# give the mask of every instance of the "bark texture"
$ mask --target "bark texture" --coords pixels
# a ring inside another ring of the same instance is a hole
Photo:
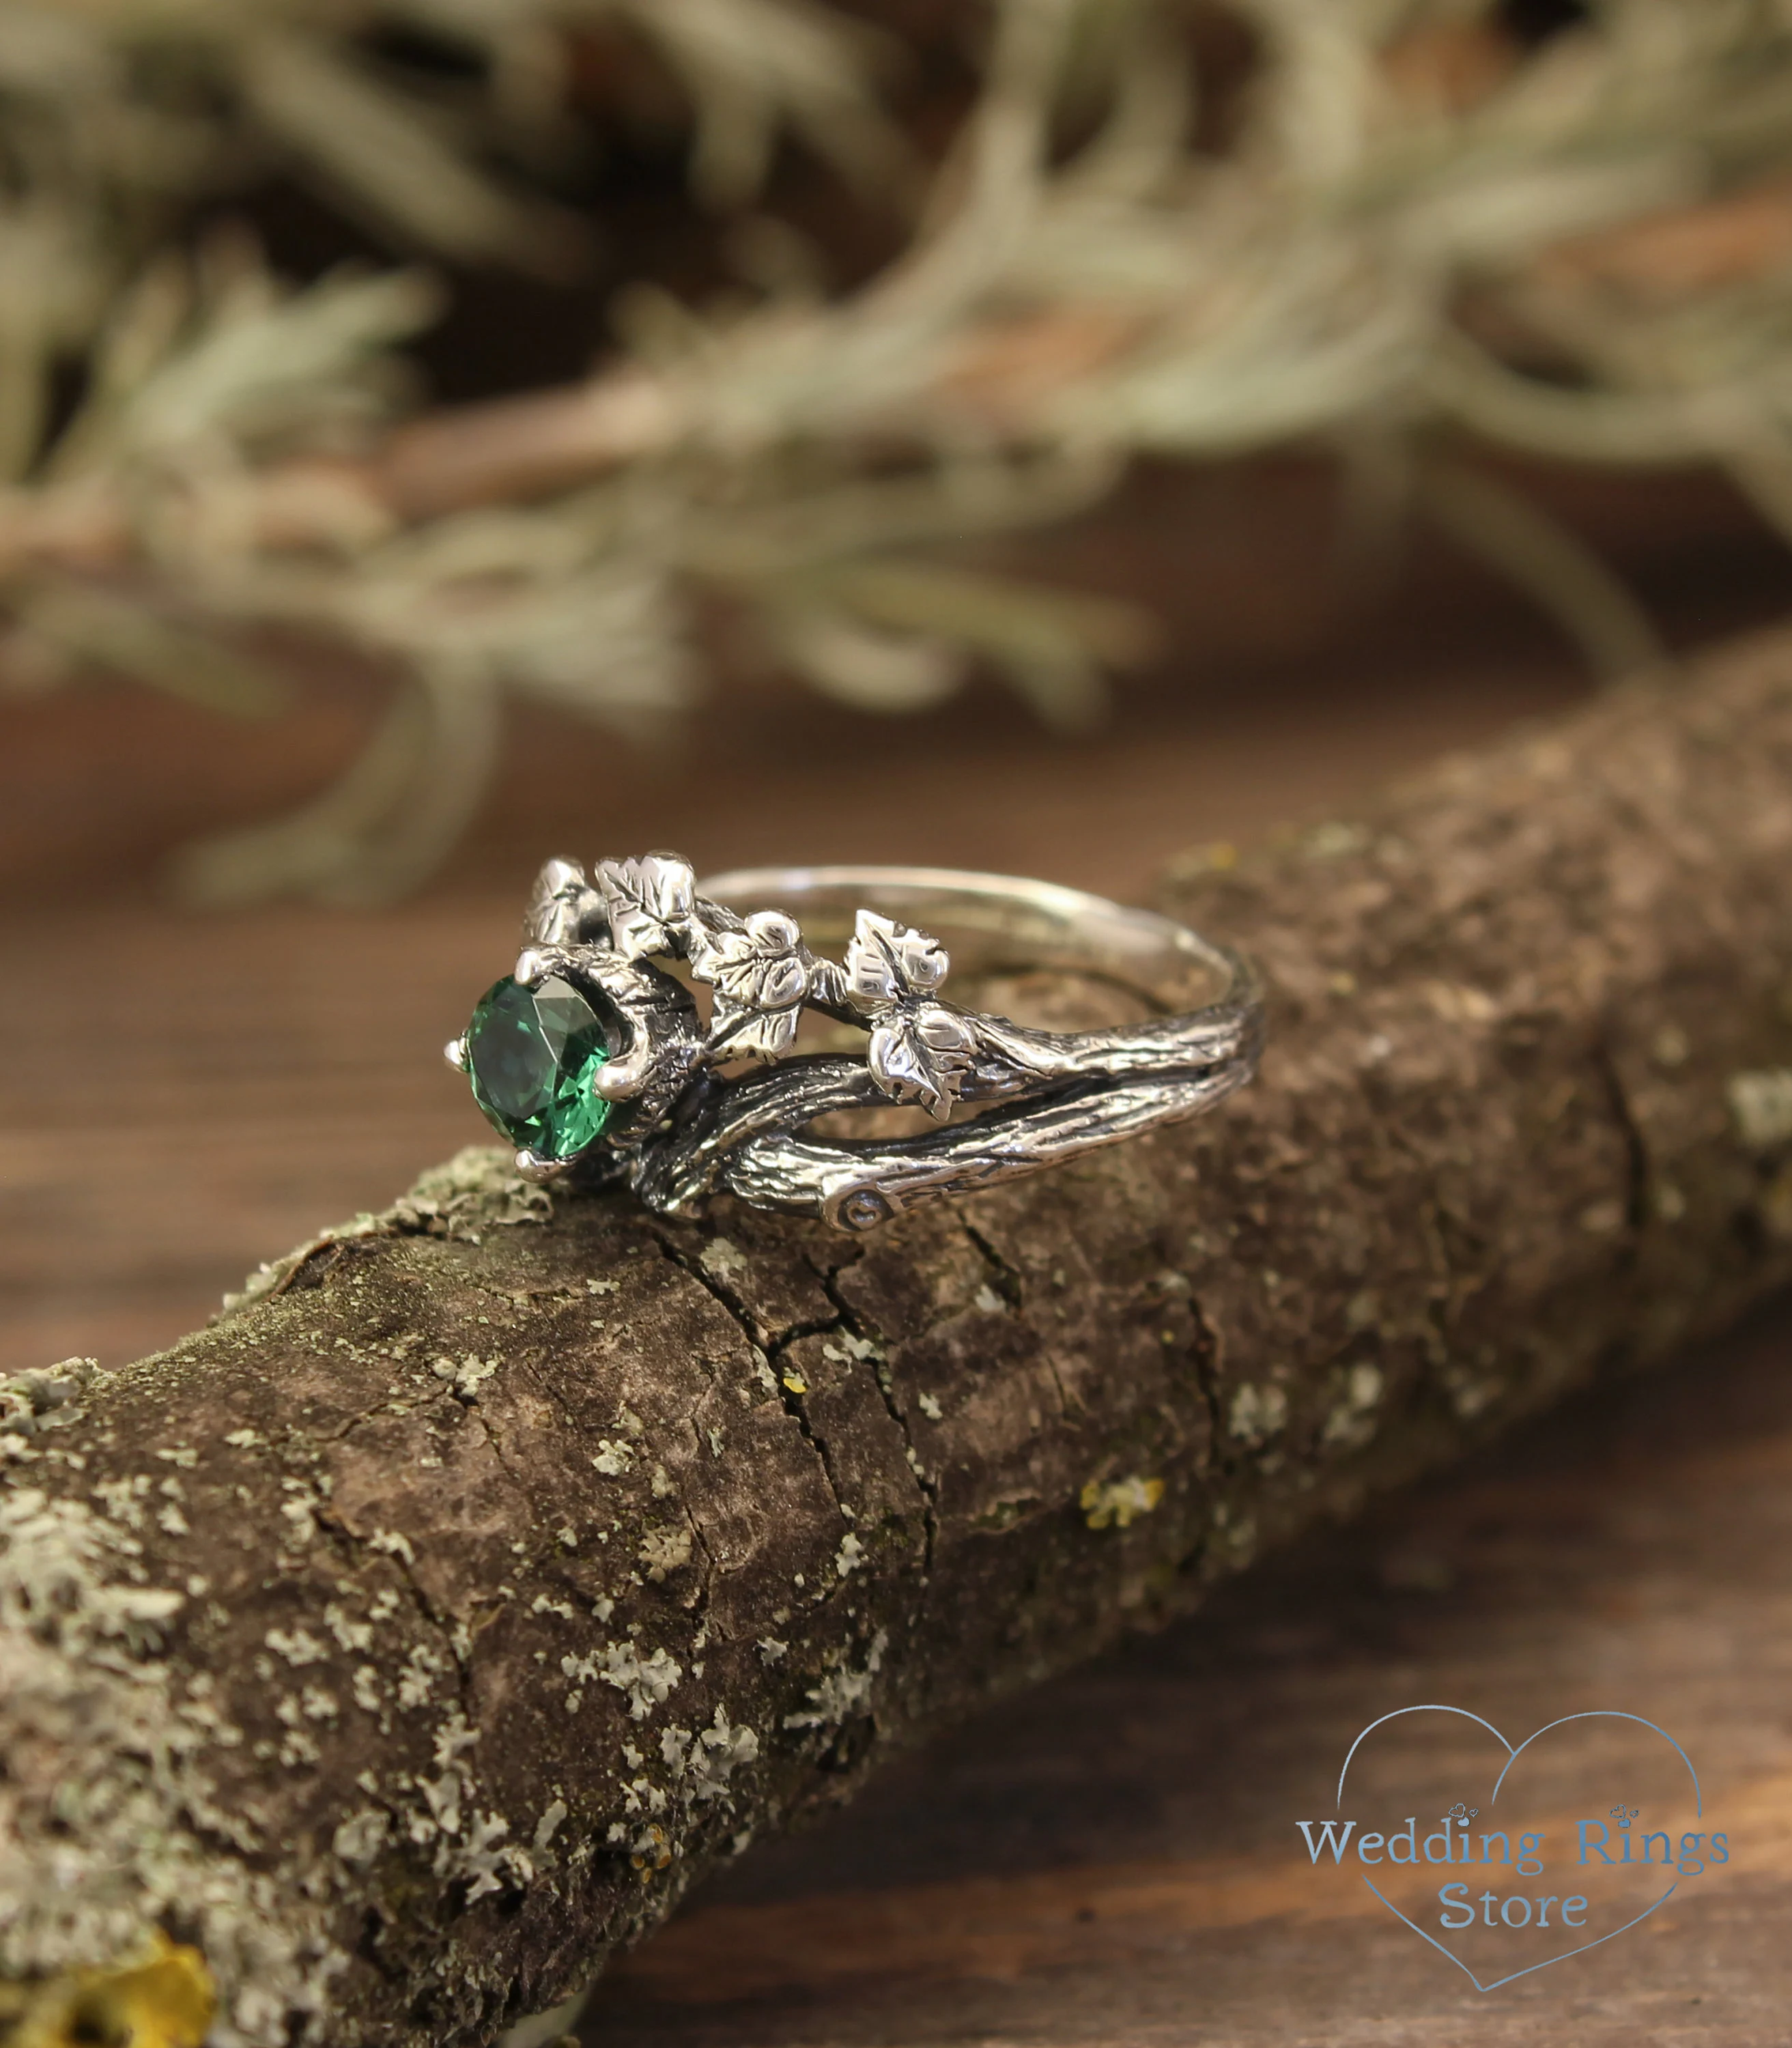
[[[219,2042],[476,2042],[561,1997],[754,1833],[844,1792],[890,1746],[1181,1608],[1260,1549],[1585,1383],[1657,1358],[1792,1276],[1792,638],[1729,654],[1686,688],[1619,693],[1563,726],[1445,766],[1351,822],[1325,824],[1247,862],[1195,859],[1166,888],[1173,908],[1257,956],[1273,991],[1270,1048],[1259,1084],[1210,1119],[858,1239],[739,1208],[672,1225],[618,1197],[548,1200],[479,1151],[428,1176],[395,1208],[294,1253],[209,1330],[115,1374],[70,1365],[13,1385],[0,1489],[0,1969],[17,1982],[141,1957],[152,1927],[202,1949],[220,1984]]]

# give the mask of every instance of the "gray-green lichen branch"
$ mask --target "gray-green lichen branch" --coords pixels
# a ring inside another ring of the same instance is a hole
[[[925,708],[984,669],[1059,726],[1098,713],[1109,673],[1151,652],[1152,623],[1129,606],[972,566],[963,543],[1084,513],[1140,462],[1209,465],[1291,447],[1339,452],[1359,522],[1430,522],[1542,607],[1608,675],[1664,658],[1646,609],[1588,543],[1480,452],[1622,467],[1710,466],[1792,536],[1784,328],[1792,272],[1792,25],[1775,6],[1605,0],[1521,33],[1504,0],[1232,0],[1193,10],[1181,0],[995,0],[981,8],[895,12],[894,33],[818,0],[0,1],[0,117],[18,134],[0,197],[0,688],[37,691],[98,667],[212,708],[270,716],[285,700],[293,634],[383,669],[400,687],[350,770],[313,802],[188,849],[178,879],[201,899],[392,898],[427,873],[477,810],[512,699],[634,730],[682,712],[720,652],[718,607],[794,675],[859,709]],[[693,215],[656,227],[645,266],[626,173],[593,188],[622,349],[588,379],[415,417],[417,343],[440,294],[413,270],[328,274],[294,290],[269,273],[240,232],[190,242],[190,224],[277,169],[419,258],[576,272],[598,238],[566,203],[571,162],[655,132],[687,103]],[[834,176],[882,201],[885,238],[814,181]],[[705,279],[708,206],[767,208],[737,218]],[[766,181],[786,135],[807,145],[809,173]]]
[[[118,1373],[56,1367],[0,1395],[0,1972],[40,1986],[145,1955],[155,1931],[202,1951],[219,1984],[220,2044],[475,2042],[554,2003],[668,1910],[696,1875],[810,1803],[840,1795],[890,1746],[1191,1602],[1261,1548],[1606,1373],[1654,1360],[1792,1274],[1792,635],[1732,653],[1681,693],[1639,688],[1239,863],[1196,858],[1168,887],[1196,922],[1254,952],[1273,991],[1272,1045],[1259,1084],[1216,1116],[856,1239],[741,1208],[673,1224],[612,1197],[548,1199],[478,1151],[263,1272],[212,1328]]]

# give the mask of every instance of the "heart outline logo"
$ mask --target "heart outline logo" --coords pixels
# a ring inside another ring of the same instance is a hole
[[[1592,1709],[1561,1716],[1537,1728],[1515,1747],[1493,1724],[1470,1711],[1443,1703],[1426,1703],[1394,1710],[1366,1725],[1352,1741],[1340,1771],[1336,1804],[1340,1811],[1350,1764],[1360,1745],[1375,1730],[1407,1714],[1436,1712],[1459,1715],[1488,1731],[1508,1754],[1490,1797],[1490,1807],[1495,1803],[1509,1772],[1529,1746],[1553,1729],[1577,1720],[1599,1719],[1625,1720],[1647,1728],[1668,1744],[1683,1763],[1693,1787],[1696,1817],[1703,1817],[1702,1790],[1695,1769],[1683,1747],[1662,1728],[1644,1717],[1618,1709]],[[1466,1962],[1394,1905],[1365,1873],[1364,1885],[1399,1920],[1463,1971],[1478,1991],[1485,1993],[1609,1942],[1651,1916],[1678,1888],[1678,1879],[1650,1906],[1623,1926],[1577,1947],[1484,1983]]]

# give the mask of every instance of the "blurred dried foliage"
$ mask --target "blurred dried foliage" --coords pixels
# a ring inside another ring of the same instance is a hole
[[[416,882],[452,843],[482,793],[510,692],[621,726],[666,716],[699,686],[705,611],[725,605],[818,688],[873,711],[935,703],[979,662],[1003,672],[1044,717],[1072,724],[1099,705],[1103,673],[1148,645],[1148,624],[1127,607],[983,574],[954,554],[967,537],[1062,518],[1098,500],[1138,456],[1208,464],[1287,444],[1335,455],[1363,530],[1423,510],[1552,610],[1604,670],[1654,658],[1647,619],[1588,549],[1475,458],[1489,448],[1603,465],[1718,465],[1792,537],[1792,0],[1604,0],[1547,9],[1453,0],[1008,0],[945,10],[945,34],[975,85],[944,122],[914,118],[913,49],[890,27],[812,0],[0,0],[0,688],[39,689],[98,665],[228,711],[266,712],[281,696],[263,626],[296,626],[351,646],[402,680],[367,751],[305,812],[192,850],[183,879],[200,896],[383,897]],[[692,205],[735,214],[735,288],[697,306],[640,278],[617,301],[618,347],[584,383],[427,413],[407,354],[446,289],[423,269],[339,270],[295,288],[271,276],[248,232],[219,232],[219,205],[273,174],[304,180],[409,261],[576,275],[593,233],[556,172],[646,81],[686,111]],[[766,196],[792,145],[816,178],[842,181],[899,227],[900,253],[859,285],[828,294],[815,248]],[[1223,15],[1234,60],[1224,121],[1208,52]]]

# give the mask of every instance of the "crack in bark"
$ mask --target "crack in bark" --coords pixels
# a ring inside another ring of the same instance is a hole
[[[1602,1034],[1594,1046],[1594,1058],[1604,1079],[1612,1111],[1624,1147],[1627,1166],[1626,1220],[1634,1257],[1635,1244],[1649,1221],[1652,1164],[1647,1136],[1637,1119],[1609,1035]]]
[[[819,1284],[838,1311],[837,1327],[877,1346],[877,1356],[871,1360],[873,1379],[884,1407],[902,1435],[905,1447],[904,1466],[919,1494],[923,1523],[923,1548],[917,1612],[932,1581],[938,1530],[937,1484],[926,1472],[906,1416],[894,1394],[887,1358],[887,1340],[881,1331],[858,1328],[860,1319],[842,1297],[838,1285],[838,1269],[824,1270],[809,1262]]]
[[[1024,1313],[1024,1285],[1022,1275],[1006,1260],[980,1230],[968,1218],[961,1216],[957,1219],[960,1229],[985,1262],[996,1282],[995,1290],[1016,1313]]]
[[[665,1256],[689,1276],[723,1308],[771,1373],[777,1396],[814,1454],[842,1521],[851,1529],[856,1515],[846,1503],[825,1445],[799,1403],[801,1398],[785,1386],[777,1362],[783,1352],[801,1336],[821,1333],[837,1327],[834,1321],[824,1321],[813,1327],[793,1326],[768,1343],[761,1340],[756,1324],[742,1304],[702,1266],[700,1260],[688,1259],[669,1240],[655,1232],[654,1237]]]
[[[680,1507],[695,1545],[703,1557],[703,1568],[698,1577],[697,1596],[692,1607],[700,1634],[707,1628],[712,1607],[716,1570],[715,1554],[688,1503],[681,1499]]]
[[[963,1234],[984,1263],[995,1283],[994,1290],[1014,1317],[1025,1320],[1024,1276],[1003,1258],[985,1235],[968,1217],[961,1216],[957,1220]],[[1061,1420],[1081,1410],[1084,1404],[1073,1401],[1065,1386],[1057,1359],[1048,1347],[1041,1347],[1039,1360],[1049,1378],[1058,1403]]]
[[[1216,1476],[1224,1473],[1224,1447],[1228,1435],[1228,1423],[1221,1414],[1220,1380],[1221,1349],[1220,1336],[1200,1297],[1192,1288],[1185,1298],[1189,1314],[1195,1325],[1197,1340],[1193,1352],[1196,1375],[1209,1418],[1209,1456]],[[1208,1539],[1204,1534],[1197,1552],[1205,1550]]]

